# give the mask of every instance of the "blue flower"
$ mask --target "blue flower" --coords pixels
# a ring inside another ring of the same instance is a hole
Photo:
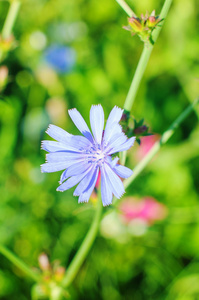
[[[92,133],[81,115],[75,108],[68,111],[72,120],[83,136],[79,135],[75,136],[54,125],[48,125],[47,134],[57,141],[42,141],[42,149],[49,152],[46,156],[46,163],[41,166],[41,172],[54,172],[64,170],[60,179],[60,185],[56,191],[65,191],[77,185],[73,195],[79,197],[79,203],[88,201],[95,186],[98,176],[100,170],[101,173],[101,193],[102,201],[104,206],[111,205],[113,194],[119,199],[125,191],[120,177],[125,178],[131,176],[133,172],[128,168],[117,163],[120,158],[116,157],[112,158],[112,154],[122,151],[128,150],[134,143],[135,137],[128,139],[123,132],[119,122],[122,116],[123,110],[115,106],[112,110],[109,116],[104,131],[104,112],[101,105],[92,105],[90,112],[90,121]]]
[[[75,64],[76,56],[75,50],[69,47],[57,45],[53,45],[48,48],[47,49],[45,53],[45,59],[51,66],[56,71],[60,73],[64,73],[69,72],[71,71]]]

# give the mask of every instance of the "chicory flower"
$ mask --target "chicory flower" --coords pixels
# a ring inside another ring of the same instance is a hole
[[[59,45],[52,45],[46,49],[45,54],[44,53],[45,60],[56,72],[61,73],[65,73],[70,72],[73,68],[75,64],[76,60],[76,54],[74,49],[73,48]]]
[[[49,125],[46,133],[57,141],[42,141],[42,149],[49,152],[46,156],[46,163],[41,166],[41,172],[54,172],[64,170],[60,179],[60,185],[56,191],[65,191],[77,185],[73,195],[79,197],[78,202],[88,202],[97,180],[99,172],[101,173],[101,192],[102,202],[104,206],[110,205],[114,194],[119,199],[125,192],[123,184],[120,178],[126,178],[132,175],[132,170],[117,163],[120,158],[116,157],[112,158],[112,155],[118,152],[127,150],[134,144],[135,137],[128,139],[123,132],[119,122],[122,116],[123,110],[115,106],[112,110],[109,116],[104,131],[104,112],[101,105],[92,105],[90,112],[90,121],[92,133],[80,113],[75,108],[68,111],[69,115],[76,126],[82,134],[75,136],[54,125]]]

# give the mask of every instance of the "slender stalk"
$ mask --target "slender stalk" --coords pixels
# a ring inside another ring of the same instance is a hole
[[[199,102],[199,98],[197,98],[194,102],[185,109],[182,113],[171,125],[163,134],[160,140],[154,144],[154,145],[148,153],[134,169],[133,172],[132,176],[131,176],[122,183],[124,183],[124,187],[127,188],[141,172],[151,160],[157,153],[162,145],[166,143],[173,134],[175,130],[185,119],[191,112],[198,103]]]
[[[71,284],[78,272],[87,255],[90,250],[95,239],[97,234],[101,218],[102,212],[102,208],[101,195],[99,191],[99,194],[98,201],[94,218],[90,228],[78,251],[72,261],[67,270],[63,280],[62,282],[62,286],[66,288],[67,287]]]
[[[154,46],[150,43],[149,45],[144,45],[144,48],[137,66],[133,79],[128,93],[124,104],[124,109],[130,111],[134,102],[140,83],[146,68],[152,51]],[[164,4],[161,11],[159,18],[161,19],[165,19],[172,2],[172,0],[165,0]],[[164,20],[161,22],[161,26],[157,27],[154,31],[152,36],[154,43],[155,43],[158,37],[162,27]]]
[[[123,9],[125,11],[129,17],[133,17],[132,16],[136,17],[136,15],[133,11],[124,0],[116,0],[116,1]]]
[[[13,26],[17,16],[20,6],[20,1],[16,0],[13,0],[10,5],[8,13],[5,21],[4,24],[2,31],[2,35],[3,39],[7,39],[11,35]]]
[[[16,266],[22,271],[35,281],[38,282],[40,280],[40,276],[39,276],[20,259],[17,256],[4,246],[2,245],[0,245],[0,253],[3,255]]]

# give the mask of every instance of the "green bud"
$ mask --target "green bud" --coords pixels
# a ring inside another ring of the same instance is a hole
[[[153,28],[162,20],[157,17],[153,16],[149,16],[149,17],[146,22],[146,26],[148,26],[149,28]]]
[[[5,66],[1,66],[0,69],[0,92],[3,90],[7,83],[8,79],[8,68]]]
[[[143,29],[143,25],[142,27],[141,20],[139,18],[131,17],[132,18],[128,18],[128,22],[130,26],[133,30],[134,32],[138,33],[142,31]]]
[[[158,23],[162,21],[158,16],[155,16],[155,10],[153,10],[150,16],[148,13],[148,11],[145,16],[142,14],[141,13],[141,18],[135,17],[128,18],[128,24],[130,25],[123,27],[123,28],[132,32],[132,36],[133,35],[137,34],[143,42],[147,44],[148,43],[150,42],[153,43],[152,36],[152,32],[155,28]]]
[[[14,37],[12,35],[8,38],[4,39],[3,38],[0,34],[0,48],[2,52],[7,52],[14,48],[15,42]]]

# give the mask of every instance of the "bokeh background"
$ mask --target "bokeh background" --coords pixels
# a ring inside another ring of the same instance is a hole
[[[122,25],[127,25],[127,16],[114,0],[23,0],[13,31],[16,40],[15,47],[2,62],[1,68],[0,131],[0,242],[8,247],[30,266],[39,269],[38,258],[41,253],[47,253],[51,262],[58,259],[63,267],[68,265],[82,241],[92,221],[95,197],[93,196],[89,204],[78,205],[77,198],[72,197],[72,190],[61,193],[56,192],[60,173],[41,174],[40,165],[45,161],[45,152],[39,149],[41,140],[47,138],[45,131],[49,123],[57,125],[72,133],[78,133],[66,110],[76,106],[88,123],[91,104],[102,103],[106,117],[114,105],[122,107],[143,47],[139,38],[122,29]],[[91,251],[69,291],[72,299],[136,299],[173,299],[186,300],[199,299],[199,205],[198,201],[199,179],[199,132],[197,114],[195,110],[183,123],[170,140],[128,189],[117,209],[105,208],[109,214],[103,219],[98,237]],[[140,148],[137,143],[128,153],[127,165],[132,168],[140,161],[154,142],[175,119],[198,95],[199,77],[198,4],[196,0],[174,0],[168,16],[152,54],[133,107],[132,114],[137,119],[144,118],[154,136],[143,138]],[[1,255],[0,260],[0,299],[9,300],[27,300],[31,298],[32,281]],[[164,1],[147,0],[137,1],[127,1],[138,15],[154,9],[159,13]],[[9,5],[9,1],[0,1],[0,23],[2,28]]]

